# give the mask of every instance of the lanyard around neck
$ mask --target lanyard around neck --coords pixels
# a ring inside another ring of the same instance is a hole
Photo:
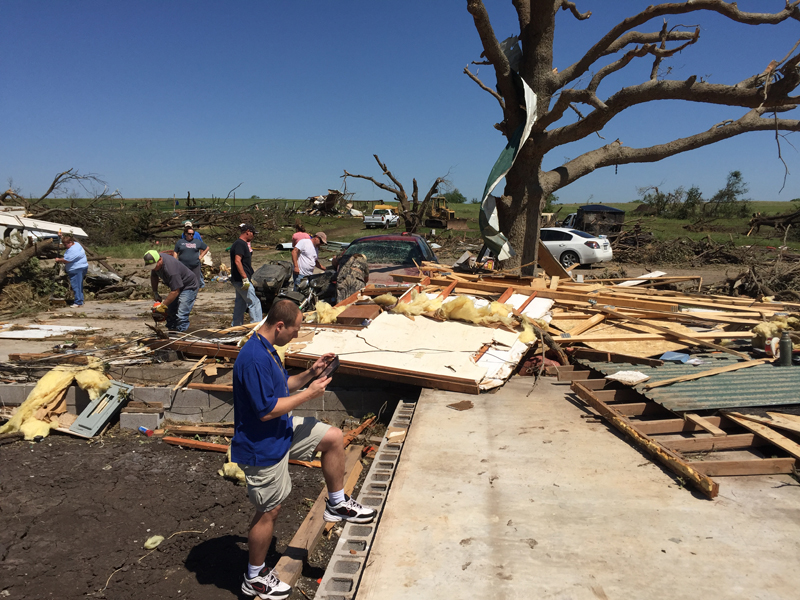
[[[267,345],[261,335],[254,331],[254,334],[259,340],[266,351],[275,364],[284,375],[284,384],[286,391],[286,395],[289,396],[290,392],[288,386],[288,374],[283,366],[275,357],[273,353]]]

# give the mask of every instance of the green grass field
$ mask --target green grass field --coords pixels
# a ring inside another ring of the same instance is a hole
[[[696,240],[708,237],[717,242],[733,241],[737,245],[755,245],[778,246],[783,244],[783,239],[770,228],[762,228],[760,233],[746,237],[749,218],[715,220],[705,231],[691,232],[684,228],[690,221],[637,215],[634,211],[641,203],[609,203],[613,207],[626,211],[626,226],[640,225],[643,231],[651,231],[657,240],[669,240],[683,237]],[[255,246],[265,250],[273,248],[279,242],[291,241],[295,216],[302,221],[308,232],[324,231],[333,241],[349,242],[359,237],[381,233],[377,230],[366,230],[360,218],[347,217],[309,216],[300,214],[287,216],[285,225],[276,230],[261,229],[254,242]],[[160,236],[158,246],[147,243],[116,244],[93,244],[90,239],[87,244],[100,253],[113,258],[135,258],[143,255],[146,250],[153,248],[169,249],[182,232],[176,231]],[[479,238],[478,215],[480,208],[479,204],[461,204],[452,206],[459,218],[467,219],[469,230],[436,230],[435,239],[440,240],[454,237],[460,239]],[[236,200],[236,207],[228,199],[229,210],[237,210],[257,203],[275,206],[281,214],[288,208],[301,208],[306,201],[298,199],[248,200]],[[200,229],[201,234],[217,256],[235,241],[222,231]],[[782,202],[752,202],[751,209],[765,214],[781,214],[800,208],[796,203]],[[181,198],[178,213],[191,219],[191,211],[213,206],[215,210],[225,209],[220,200],[197,199],[198,207],[186,209],[185,198]],[[558,204],[554,206],[560,220],[578,209],[579,204]],[[165,212],[175,212],[175,206],[171,199],[153,200],[153,206]],[[786,241],[791,248],[800,249],[800,233],[795,237],[791,231]],[[139,199],[108,202],[114,206],[144,202]],[[70,200],[58,199],[47,202],[51,205],[69,206]],[[430,228],[420,228],[419,234],[431,236]],[[74,200],[76,206],[84,205],[88,200]],[[388,231],[404,231],[402,226]]]

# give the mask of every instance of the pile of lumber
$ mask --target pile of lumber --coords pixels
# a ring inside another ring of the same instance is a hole
[[[503,301],[505,296],[515,293],[554,300],[550,325],[552,338],[562,346],[584,345],[596,350],[621,353],[639,357],[651,357],[667,351],[697,347],[730,353],[740,358],[750,358],[741,352],[726,346],[731,340],[750,340],[753,336],[750,329],[779,312],[800,312],[800,303],[774,302],[758,302],[751,299],[653,289],[653,285],[663,281],[698,279],[692,277],[678,278],[655,273],[629,280],[603,280],[581,283],[557,275],[531,278],[476,275],[453,272],[451,268],[435,263],[422,263],[420,276],[394,275],[397,281],[420,284],[422,291],[431,292],[441,289]]]

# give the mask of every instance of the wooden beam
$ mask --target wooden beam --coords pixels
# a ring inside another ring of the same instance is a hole
[[[549,289],[554,291],[558,289],[558,286],[560,278],[557,274],[551,278]]]
[[[188,436],[201,435],[232,437],[236,430],[232,427],[219,427],[197,426],[173,426],[164,428],[171,434]]]
[[[186,386],[189,389],[193,389],[212,392],[233,392],[233,388],[232,384],[215,384],[195,383],[191,383]]]
[[[568,338],[554,337],[553,340],[563,345],[569,345],[581,342],[590,343],[625,341],[655,341],[684,335],[678,333],[674,336],[660,332],[647,333],[643,332],[634,332],[620,333],[613,331],[606,334],[593,333],[589,332]],[[695,333],[692,337],[694,341],[684,340],[670,340],[689,345],[691,344],[714,347],[716,349],[725,347],[714,344],[709,340],[722,339],[743,339],[748,340],[753,338],[754,334],[749,331],[737,332],[718,331],[720,332],[707,332]],[[726,348],[725,352],[735,354],[739,358],[749,359],[749,356]]]
[[[783,435],[764,425],[742,418],[731,412],[723,411],[724,416],[752,432],[760,436],[786,452],[796,459],[800,459],[800,445]]]
[[[730,372],[759,365],[768,362],[776,360],[773,358],[760,359],[737,363],[704,371],[673,378],[645,384],[643,389],[651,389],[682,382],[694,380],[727,372]]]
[[[345,448],[349,446],[355,439],[359,435],[368,427],[372,425],[378,417],[374,416],[361,423],[358,427],[343,433],[344,445]]]
[[[276,574],[280,580],[289,585],[294,586],[301,575],[303,564],[315,547],[321,537],[325,527],[325,522],[323,517],[328,490],[324,487],[310,511],[288,545],[285,552],[275,567]],[[345,471],[345,478],[349,480],[349,475],[360,466],[361,446],[352,446],[346,450]]]
[[[538,263],[549,277],[556,276],[566,279],[571,279],[569,273],[553,255],[540,239],[538,245]]]
[[[172,389],[173,392],[179,389],[194,373],[199,367],[203,365],[207,357],[205,355],[196,362],[190,369],[178,382]]]
[[[573,337],[581,334],[592,328],[600,323],[605,319],[605,315],[597,314],[588,319],[584,322],[579,324],[568,331],[566,333],[569,337]]]
[[[502,304],[506,302],[514,293],[514,288],[512,287],[508,287],[501,295],[498,299],[497,301]]]
[[[708,497],[713,498],[719,494],[719,485],[708,477],[694,468],[681,457],[655,440],[637,431],[634,424],[614,408],[609,406],[594,396],[594,392],[573,381],[572,389],[576,394],[619,430],[630,438],[639,447],[644,449],[659,462],[667,468],[694,485]]]
[[[738,434],[736,435],[728,435],[721,437],[706,436],[677,440],[659,440],[664,446],[676,452],[686,453],[687,452],[704,452],[734,449],[743,449],[766,443],[752,434]]]
[[[796,433],[800,433],[800,422],[783,418],[776,413],[767,413],[772,417],[770,418],[762,417],[758,415],[744,414],[735,411],[734,415],[741,418],[772,427],[783,429]]]
[[[663,333],[668,336],[676,338],[682,341],[687,341],[697,345],[706,346],[734,355],[749,361],[749,356],[739,352],[702,339],[699,337],[673,331],[667,328],[644,321],[637,318],[621,314],[614,310],[604,307],[599,307],[596,309],[612,317],[641,325],[651,328]]]
[[[222,453],[227,453],[229,445],[223,444],[219,444],[184,438],[165,436],[161,440],[168,444],[183,447],[201,450],[221,452]]]
[[[694,423],[704,430],[712,434],[712,436],[726,436],[727,433],[709,421],[707,419],[696,414],[687,413],[683,415],[685,419]]]
[[[640,421],[636,421],[634,424],[637,430],[644,434],[649,435],[679,433],[683,433],[699,431],[703,431],[703,428],[692,422],[681,419],[658,419],[660,420]],[[719,426],[722,421],[722,417],[706,417],[705,419],[711,424]]]
[[[708,461],[691,461],[691,466],[697,471],[707,476],[728,476],[761,475],[788,473],[792,473],[795,466],[795,458],[772,458],[770,459],[736,460]]]
[[[537,295],[537,291],[533,291],[528,297],[519,308],[517,311],[521,315],[527,307],[533,300]]]
[[[447,298],[453,291],[458,284],[458,281],[454,281],[448,285],[443,290],[439,296],[439,298],[443,300]]]

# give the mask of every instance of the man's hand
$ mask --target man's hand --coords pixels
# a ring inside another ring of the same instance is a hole
[[[242,283],[242,290],[244,291],[248,291],[251,285],[251,281],[247,278],[243,278]]]
[[[317,398],[323,394],[327,385],[330,383],[331,379],[330,377],[324,377],[313,380],[307,389],[309,393],[310,397],[309,399]]]
[[[161,303],[153,309],[153,312],[157,312],[163,314],[167,313],[168,309],[168,305],[163,303]]]
[[[158,302],[162,302],[162,298],[159,293],[154,293],[154,301]]]
[[[316,377],[320,375],[328,365],[332,362],[335,357],[335,353],[326,353],[316,360],[314,364],[309,368],[312,377]]]

